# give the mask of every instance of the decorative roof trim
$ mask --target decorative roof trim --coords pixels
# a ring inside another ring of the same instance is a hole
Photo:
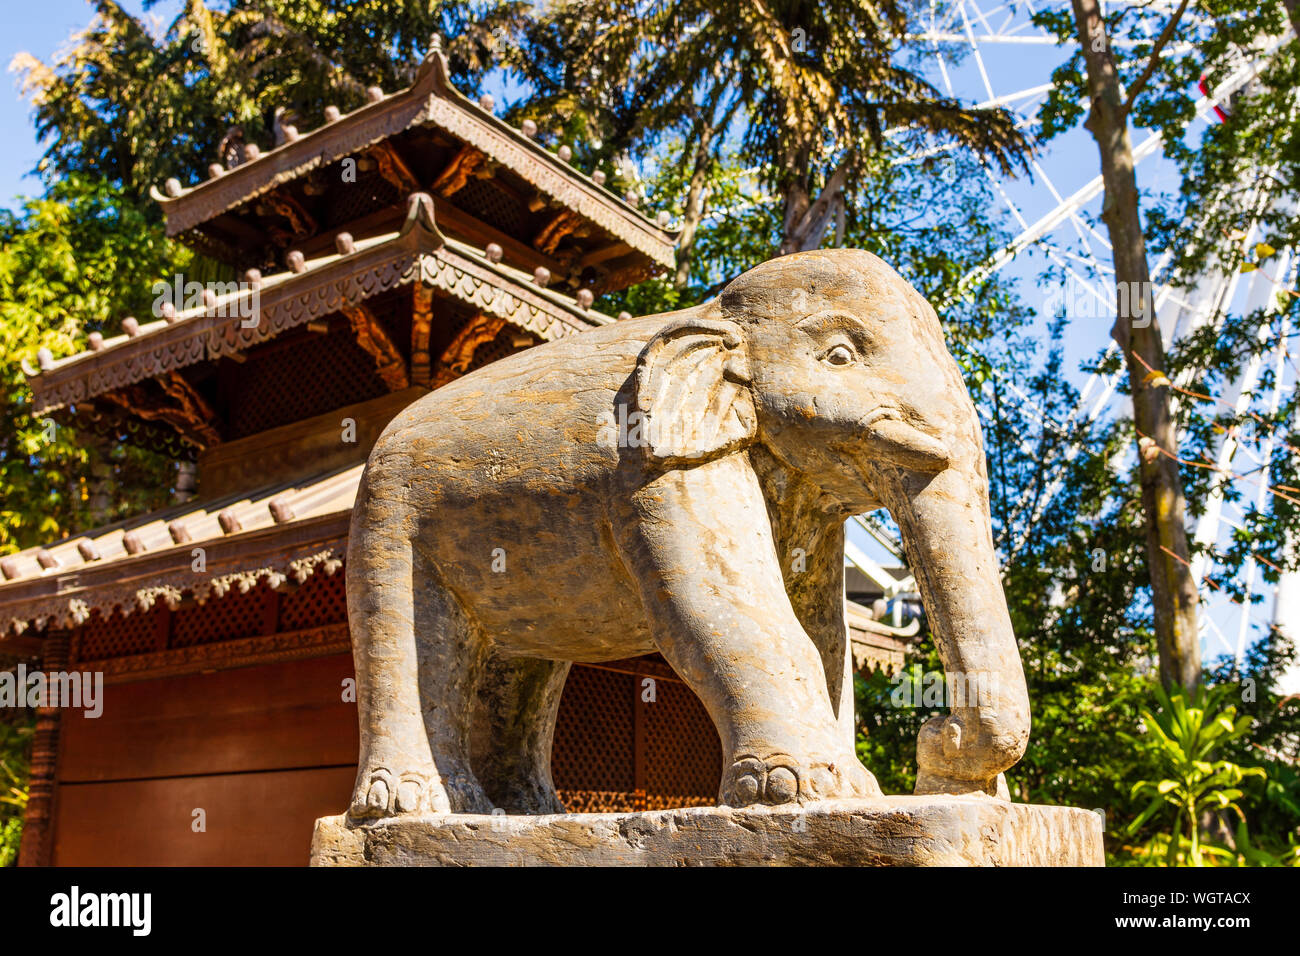
[[[373,102],[204,182],[169,197],[151,186],[151,194],[165,213],[167,234],[174,237],[279,186],[421,124],[436,126],[507,166],[544,193],[565,204],[664,268],[674,266],[674,235],[558,157],[464,96],[450,82],[446,60],[436,47],[424,57],[411,87]]]
[[[88,351],[57,361],[49,370],[27,375],[37,416],[169,371],[239,353],[323,315],[332,314],[390,289],[420,281],[549,341],[614,320],[525,279],[522,273],[490,260],[472,246],[446,239],[435,225],[432,199],[417,193],[408,201],[408,218],[399,233],[357,243],[355,252],[304,263],[305,271],[280,273],[263,281],[259,289],[260,323],[247,329],[233,304],[252,293],[246,291],[216,299],[214,305],[179,313],[172,322],[162,320],[140,327],[136,335],[105,341],[99,351]]]
[[[185,543],[160,551],[124,557],[92,566],[79,566],[62,573],[17,581],[0,588],[0,634],[21,634],[28,629],[73,628],[86,622],[94,610],[106,615],[119,606],[125,614],[148,610],[160,601],[175,608],[187,590],[201,603],[235,589],[247,591],[264,579],[275,585],[289,579],[301,582],[320,569],[331,575],[343,564],[351,509],[285,524],[276,524],[242,534]],[[199,574],[192,570],[192,549],[196,546],[204,549],[207,569]]]

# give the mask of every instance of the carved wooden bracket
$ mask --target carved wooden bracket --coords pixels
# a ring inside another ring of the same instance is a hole
[[[571,209],[561,209],[551,217],[534,238],[532,243],[535,248],[547,255],[554,254],[561,241],[566,237],[574,233],[584,225],[584,219]]]
[[[160,406],[149,395],[143,384],[134,384],[103,395],[105,399],[146,421],[159,421],[172,426],[188,441],[201,449],[220,444],[222,439],[214,424],[216,416],[211,407],[178,371],[171,370],[155,378],[164,393],[176,403],[171,406]]]
[[[432,386],[437,388],[454,380],[467,372],[473,361],[476,350],[482,345],[494,340],[507,323],[505,319],[495,316],[490,316],[479,313],[462,329],[444,351],[439,360],[439,367]]]
[[[659,274],[662,270],[656,266],[644,263],[637,263],[615,268],[598,279],[592,290],[595,295],[599,296],[608,291],[622,289],[645,280]]]
[[[318,230],[318,226],[314,218],[304,209],[300,203],[285,192],[273,192],[268,194],[259,201],[258,213],[268,212],[282,217],[290,223],[290,239],[298,239],[315,234]],[[283,235],[283,229],[278,231]]]
[[[479,177],[489,173],[486,154],[467,144],[459,150],[433,183],[432,190],[436,195],[445,198],[452,196],[466,185],[471,178]]]
[[[390,143],[379,143],[369,151],[369,155],[376,161],[379,175],[405,195],[420,190],[420,184],[417,177]]]
[[[341,310],[350,322],[358,344],[363,349],[374,359],[377,373],[391,392],[407,388],[410,383],[405,361],[401,353],[378,319],[366,304],[358,304]]]

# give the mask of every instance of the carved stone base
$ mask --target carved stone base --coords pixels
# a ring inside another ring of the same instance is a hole
[[[1101,819],[1096,813],[1076,808],[1009,803],[982,796],[895,796],[863,800],[831,801],[803,807],[700,807],[639,813],[500,816],[457,814],[392,819],[364,825],[351,825],[343,815],[318,819],[312,843],[311,864],[317,866],[423,865],[436,866],[539,866],[558,865],[635,866],[822,865],[879,866],[1104,866]]]

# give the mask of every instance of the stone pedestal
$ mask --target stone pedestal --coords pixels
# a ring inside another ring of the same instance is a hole
[[[894,796],[863,800],[823,802],[805,807],[700,807],[639,813],[508,816],[457,814],[402,818],[352,826],[343,815],[318,819],[312,843],[311,864],[318,866],[416,865],[443,866],[699,866],[796,865],[909,866],[1104,866],[1101,818],[1090,811],[1067,807],[1014,804],[982,796]]]

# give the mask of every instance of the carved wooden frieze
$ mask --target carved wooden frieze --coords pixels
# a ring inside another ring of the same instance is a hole
[[[113,684],[139,680],[178,676],[191,673],[281,662],[346,652],[351,646],[346,622],[313,628],[113,658],[94,662],[94,668],[104,673],[106,683]]]

